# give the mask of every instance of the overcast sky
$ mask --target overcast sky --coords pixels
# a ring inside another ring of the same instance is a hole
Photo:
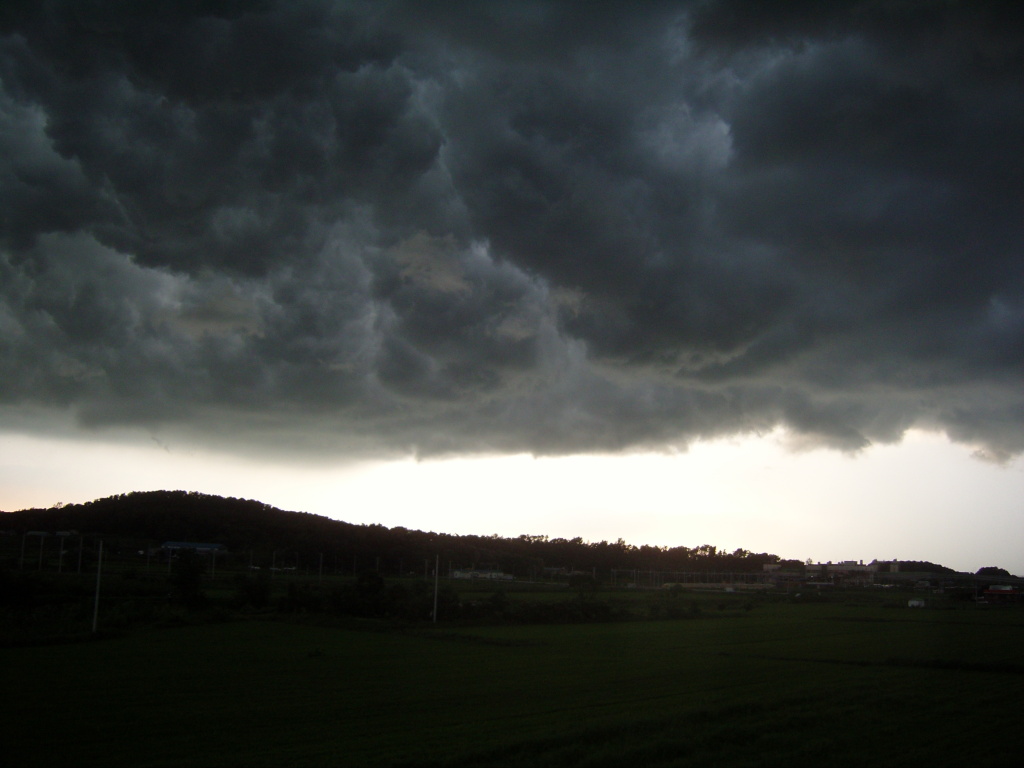
[[[328,494],[356,493],[337,477],[377,477],[380,521],[442,531],[468,523],[427,514],[399,519],[383,466],[428,486],[446,472],[453,499],[490,470],[508,486],[529,487],[539,467],[557,467],[578,498],[607,493],[608,476],[649,495],[628,468],[672,460],[667,477],[691,472],[701,449],[726,448],[716,486],[737,547],[765,549],[738,519],[790,521],[781,507],[757,510],[758,493],[728,506],[750,457],[769,446],[790,507],[821,521],[822,552],[852,524],[849,493],[801,501],[820,460],[851,474],[942,448],[925,463],[966,500],[939,513],[923,475],[900,473],[870,492],[891,514],[952,531],[940,545],[953,548],[964,524],[987,531],[995,558],[1023,557],[1005,541],[1024,541],[1024,207],[1024,24],[1014,2],[369,3],[238,0],[154,3],[5,1],[0,8],[0,382],[1,508],[91,499],[89,485],[69,486],[69,465],[92,450],[123,451],[106,465],[122,485],[160,470],[161,484],[203,485],[167,457],[194,456],[258,490],[269,477],[296,488],[333,477]],[[549,492],[551,530],[572,522],[580,536],[651,542],[673,524],[677,544],[721,543],[691,538],[678,504],[657,527],[634,510],[615,534]],[[474,502],[481,530],[547,533],[485,495]],[[323,513],[300,494],[266,502]],[[850,557],[900,555],[883,546]],[[568,469],[590,455],[590,473]]]

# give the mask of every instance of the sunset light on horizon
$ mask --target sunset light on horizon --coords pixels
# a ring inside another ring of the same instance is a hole
[[[994,564],[1024,574],[1024,555],[1015,536],[1024,486],[1024,466],[1019,459],[1002,466],[972,458],[963,448],[935,434],[911,431],[899,446],[875,446],[854,457],[822,449],[793,454],[779,431],[759,438],[728,438],[694,445],[684,452],[580,455],[566,457],[500,456],[436,459],[367,460],[337,465],[262,462],[199,450],[173,450],[159,444],[63,441],[26,436],[0,436],[0,483],[4,493],[0,508],[9,511],[89,501],[130,491],[183,490],[257,500],[287,511],[307,512],[347,522],[464,535],[538,535],[667,547],[712,545],[725,552],[741,549],[800,560],[928,560],[965,572]]]

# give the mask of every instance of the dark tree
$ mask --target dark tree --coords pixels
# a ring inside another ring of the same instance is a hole
[[[206,597],[202,590],[202,578],[205,568],[202,560],[193,550],[179,550],[173,563],[170,581],[175,599],[190,608],[200,607],[205,603]]]
[[[1011,574],[1003,568],[992,566],[988,566],[977,569],[976,575],[981,576],[1007,577],[1011,577]]]

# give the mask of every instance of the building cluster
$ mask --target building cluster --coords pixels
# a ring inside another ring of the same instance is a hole
[[[1014,577],[1000,578],[994,583],[991,576],[983,577],[977,574],[917,572],[903,569],[899,561],[874,561],[870,562],[846,560],[837,562],[815,563],[809,562],[798,569],[784,567],[780,564],[767,564],[763,566],[765,579],[777,587],[784,588],[801,586],[812,588],[875,586],[895,586],[910,587],[918,591],[937,593],[952,592],[973,593],[976,602],[1016,602],[1022,598],[1021,580]]]
[[[865,565],[863,560],[857,561],[848,560],[835,563],[830,561],[826,563],[810,563],[805,566],[805,576],[808,581],[823,581],[831,583],[841,583],[848,586],[865,586],[875,583],[881,565],[877,560]],[[898,563],[889,562],[889,572],[898,571],[899,567]]]
[[[514,575],[495,570],[458,569],[451,572],[451,577],[455,579],[465,580],[509,581],[514,579]]]

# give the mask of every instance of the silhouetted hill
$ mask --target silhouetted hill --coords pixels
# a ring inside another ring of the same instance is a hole
[[[147,539],[155,541],[178,540],[219,542],[230,550],[268,545],[287,547],[305,546],[315,540],[335,541],[346,534],[354,536],[359,526],[305,513],[284,511],[258,501],[223,497],[183,491],[152,491],[117,495],[82,504],[64,505],[56,508],[23,510],[0,518],[0,525],[7,529],[30,530],[72,529],[89,534]]]
[[[220,543],[237,555],[267,559],[272,551],[280,563],[309,563],[323,555],[326,561],[346,570],[371,566],[390,573],[421,570],[424,562],[438,557],[455,567],[492,568],[525,577],[549,567],[583,571],[621,569],[668,571],[710,571],[761,572],[763,564],[785,562],[777,555],[737,550],[729,554],[710,545],[674,548],[630,545],[620,539],[613,543],[525,535],[514,538],[471,536],[417,531],[373,525],[357,525],[307,513],[284,511],[258,501],[215,496],[185,491],[132,492],[85,503],[0,514],[0,530],[12,532],[74,530],[83,534],[124,539],[143,546],[170,540]]]

